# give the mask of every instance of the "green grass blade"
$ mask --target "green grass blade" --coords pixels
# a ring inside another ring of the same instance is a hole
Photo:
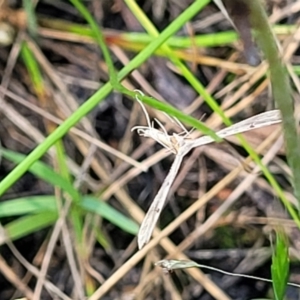
[[[229,45],[239,40],[239,36],[236,31],[223,31],[219,32],[200,34],[196,34],[191,41],[191,37],[181,36],[171,36],[166,42],[167,45],[175,49],[189,49],[193,46],[204,47],[216,47]],[[103,33],[107,44],[119,44],[120,41],[122,45],[129,44],[133,44],[137,45],[137,49],[141,50],[153,41],[153,37],[147,33],[141,32],[117,32],[110,33],[109,31]],[[89,26],[78,24],[63,20],[43,17],[38,20],[41,26],[48,28],[55,29],[58,31],[73,33],[79,36],[83,36],[95,38],[95,34]],[[294,25],[279,24],[272,27],[275,33],[279,35],[283,35],[292,34],[298,28]],[[159,50],[160,54],[161,50]]]
[[[284,298],[286,288],[288,280],[289,274],[289,258],[287,238],[281,233],[278,233],[276,237],[276,246],[274,251],[272,255],[272,260],[271,271],[273,283],[273,289],[276,300],[283,300]]]
[[[74,201],[80,201],[81,196],[78,192],[69,181],[62,177],[46,164],[40,161],[36,161],[28,170],[39,178],[47,182],[53,186],[59,187],[66,192],[71,196]],[[3,148],[0,148],[0,153],[4,158],[13,162],[19,164],[26,159],[25,155]]]
[[[23,42],[21,50],[21,57],[22,57],[29,74],[30,77],[32,81],[33,86],[37,94],[37,95],[41,95],[43,92],[44,88],[42,75],[39,68],[38,64],[33,54],[29,48],[26,42]]]
[[[0,218],[7,217],[19,216],[27,214],[39,214],[45,212],[56,213],[54,214],[58,215],[57,209],[57,203],[56,199],[54,195],[48,195],[46,196],[36,196],[24,197],[16,199],[4,201],[0,202]],[[82,216],[83,210],[87,211],[98,215],[110,222],[121,229],[125,231],[134,235],[138,233],[138,224],[128,217],[118,211],[114,208],[108,204],[92,196],[84,196],[81,202],[74,206]]]
[[[131,234],[136,235],[138,231],[139,227],[137,223],[122,214],[110,206],[106,203],[94,197],[90,196],[84,196],[83,201],[79,204],[81,208],[82,208],[88,211],[98,214],[118,227]]]
[[[75,239],[75,243],[77,243],[76,247],[80,248],[84,247],[83,242],[83,221],[80,214],[80,209],[77,209],[77,206],[72,206],[70,207],[69,214],[69,219],[71,222],[74,234]],[[56,153],[56,157],[58,164],[58,169],[59,175],[67,181],[72,187],[71,176],[68,167],[67,167],[65,151],[62,139],[59,139],[55,144]]]
[[[9,223],[4,227],[6,232],[6,234],[11,240],[15,240],[22,237],[26,236],[32,233],[36,232],[49,226],[53,224],[54,224],[58,217],[58,214],[54,212],[50,211],[42,212],[38,214],[22,217]]]
[[[83,5],[81,1],[77,0],[70,0],[70,1],[78,10],[90,25],[93,33],[96,40],[99,45],[108,67],[109,73],[109,78],[112,85],[115,89],[120,84],[117,78],[117,74],[115,71],[111,57],[108,49],[106,46],[103,34],[98,25],[93,18],[86,7]]]
[[[36,38],[37,36],[38,29],[37,26],[37,20],[35,12],[35,6],[34,1],[30,0],[23,0],[23,4],[24,10],[26,14],[26,18],[28,30],[32,38]]]
[[[57,204],[55,197],[51,195],[52,196],[36,196],[24,197],[16,199],[4,201],[0,202],[0,218],[7,217],[18,216],[28,214],[36,214],[44,211],[57,212]]]
[[[266,58],[269,64],[270,73],[270,77],[272,85],[272,93],[276,103],[282,114],[282,121],[288,162],[293,174],[294,180],[293,179],[294,192],[299,204],[300,204],[300,137],[297,130],[297,123],[294,117],[294,102],[292,96],[292,92],[289,80],[288,74],[279,55],[275,39],[267,18],[265,11],[259,0],[249,1],[250,13],[253,28],[255,29],[257,40],[259,45],[263,51]]]

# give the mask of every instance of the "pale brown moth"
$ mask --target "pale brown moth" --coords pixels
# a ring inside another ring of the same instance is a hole
[[[132,131],[137,130],[138,134],[142,136],[154,139],[169,151],[175,154],[175,159],[168,174],[153,201],[140,227],[138,235],[138,246],[140,250],[148,243],[152,235],[155,226],[163,208],[170,190],[184,157],[191,149],[210,143],[214,142],[214,139],[209,136],[205,136],[195,139],[187,139],[188,133],[185,129],[186,135],[175,134],[169,135],[161,123],[157,119],[156,121],[162,130],[161,131],[153,127],[153,124],[150,123],[150,119],[144,106],[136,94],[136,99],[140,104],[145,114],[148,126],[136,126],[132,128]],[[240,122],[215,133],[221,138],[225,138],[229,136],[260,128],[281,122],[280,110],[272,110],[254,116]]]

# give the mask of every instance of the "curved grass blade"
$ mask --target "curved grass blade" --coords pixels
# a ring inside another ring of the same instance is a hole
[[[70,195],[74,201],[80,201],[81,196],[80,195],[70,182],[61,176],[48,166],[47,164],[40,161],[36,161],[28,170],[39,178],[47,182],[53,186],[59,187]],[[2,156],[8,160],[18,164],[22,162],[26,157],[26,155],[21,154],[4,148],[0,148],[0,152]]]
[[[31,215],[19,218],[5,225],[5,233],[8,238],[12,240],[15,240],[41,230],[55,223],[57,219],[58,215],[56,212],[50,211],[45,211],[35,215]],[[0,245],[4,243],[6,239],[1,237],[0,240]]]
[[[18,216],[28,214],[40,214],[45,212],[54,213],[58,215],[55,195],[49,195],[47,196],[36,196],[26,197],[0,202],[0,218],[7,217]],[[108,204],[92,196],[83,196],[82,201],[76,205],[82,210],[88,211],[99,215],[116,226],[125,231],[131,234],[136,235],[138,231],[138,224],[126,216],[124,215]]]
[[[125,231],[134,235],[136,235],[138,231],[138,224],[112,207],[108,204],[92,196],[84,196],[81,203],[79,203],[80,207],[86,210],[97,214],[101,216],[105,219],[109,221],[113,224]]]
[[[16,216],[28,214],[36,214],[44,211],[57,212],[56,200],[54,196],[32,196],[30,197],[26,197],[0,202],[0,218]]]

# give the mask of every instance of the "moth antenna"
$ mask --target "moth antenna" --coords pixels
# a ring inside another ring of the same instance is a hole
[[[190,136],[193,131],[194,133],[195,128],[195,127],[191,128],[186,134],[185,137],[189,136],[189,134]],[[202,121],[204,118],[206,114],[204,114],[200,117],[199,121]]]
[[[190,135],[191,135],[191,133],[196,129],[194,127],[192,128],[188,131],[186,133],[184,137],[186,138],[187,137]]]
[[[188,137],[195,129],[196,128],[192,128],[188,131],[180,121],[175,117],[174,118],[174,119],[177,123],[183,130],[186,134],[185,133],[184,137]],[[203,114],[199,120],[200,121],[202,121],[206,114]]]
[[[145,130],[150,129],[146,126],[135,126],[131,128],[131,132],[136,131],[134,130],[139,130],[140,129]]]
[[[190,134],[189,132],[184,126],[178,119],[179,118],[174,117],[170,117],[167,113],[164,112],[165,115],[170,119],[172,123],[176,123],[184,132],[185,134],[186,132],[186,136]]]
[[[167,137],[168,135],[168,134],[165,128],[160,121],[156,118],[154,118],[154,119],[163,131],[164,132]]]
[[[136,93],[135,97],[138,102],[140,105],[145,115],[147,123],[150,129],[151,127],[152,129],[150,119],[146,109],[141,100],[139,99],[137,94]],[[136,92],[141,94],[143,96],[145,95],[139,90],[135,89],[134,91],[136,91]]]
[[[189,133],[189,132],[179,120],[175,117],[173,117],[176,123],[186,134],[187,136]]]
[[[202,121],[206,115],[206,113],[205,113],[200,117],[199,121]]]
[[[171,117],[165,112],[162,113],[173,123],[175,123],[173,119],[171,118],[173,117]]]
[[[142,92],[142,91],[138,89],[134,89],[133,91],[138,93],[142,96],[146,95]]]
[[[194,127],[192,128],[188,131],[185,131],[186,133],[187,134],[183,137],[189,137],[187,136],[191,135],[191,133],[196,129]],[[202,121],[204,118],[206,114],[203,114],[199,120],[200,121]]]

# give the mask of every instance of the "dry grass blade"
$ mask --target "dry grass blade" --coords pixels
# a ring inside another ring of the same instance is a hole
[[[223,274],[236,277],[240,277],[244,278],[257,280],[267,282],[272,282],[272,279],[265,278],[237,273],[229,272],[216,268],[209,266],[201,264],[199,264],[193,261],[177,260],[171,260],[165,259],[155,263],[155,266],[161,267],[165,273],[169,273],[177,269],[182,269],[199,267],[200,268],[212,270]],[[287,284],[290,286],[298,287],[299,289],[300,285],[299,284],[293,283],[288,282]]]
[[[25,284],[22,281],[17,275],[11,267],[6,263],[5,259],[1,256],[0,257],[0,271],[6,279],[10,282],[20,291],[29,299],[32,299],[33,295],[32,290]]]
[[[148,115],[142,103],[139,101],[146,116],[148,127],[142,126],[137,126],[132,129],[136,129],[141,136],[150,137],[157,141],[168,150],[176,154],[175,159],[167,176],[152,203],[141,225],[138,235],[138,246],[140,250],[148,243],[152,235],[152,233],[165,203],[170,189],[176,176],[182,162],[183,158],[191,149],[210,143],[215,141],[209,136],[204,136],[197,139],[189,140],[176,134],[170,135],[167,134],[162,125],[163,132],[156,129],[151,125]],[[220,130],[217,134],[222,138],[255,129],[275,124],[281,122],[281,118],[279,110],[272,110],[252,117],[242,121],[227,128]]]

